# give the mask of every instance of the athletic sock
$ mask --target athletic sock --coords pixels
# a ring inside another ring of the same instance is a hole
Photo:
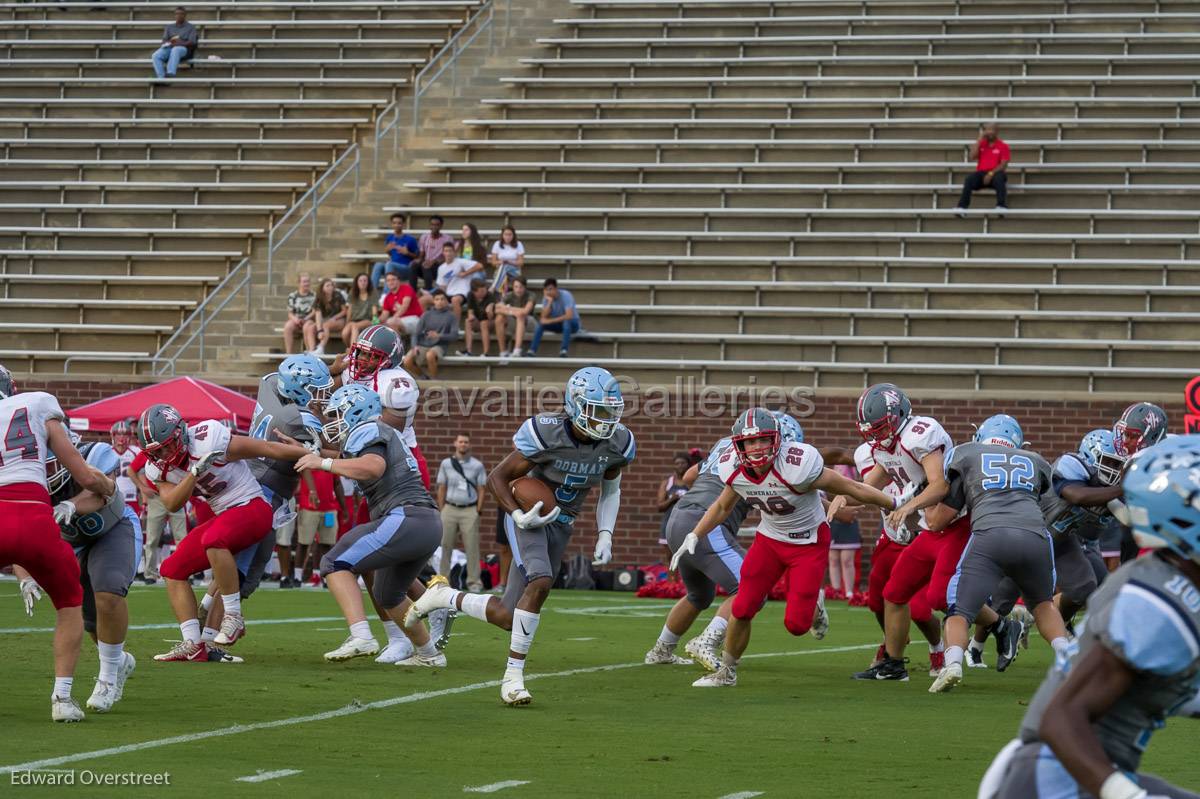
[[[417,646],[416,650],[422,657],[429,658],[435,657],[438,653],[438,651],[433,641],[429,640],[424,644]]]
[[[513,611],[513,620],[510,638],[510,648],[512,652],[526,656],[529,651],[540,620],[540,615],[519,609]],[[517,659],[509,657],[510,668],[524,669],[524,659]],[[513,666],[513,660],[520,660],[520,666]]]
[[[211,643],[215,641],[215,637],[219,633],[218,629],[205,626],[201,634],[201,641],[207,643]]]
[[[1057,656],[1064,656],[1069,646],[1069,639],[1065,637],[1059,637],[1051,640],[1051,645]]]
[[[710,635],[716,640],[723,640],[729,622],[724,618],[718,615],[711,620],[705,629],[703,635]]]
[[[56,677],[55,678],[52,698],[58,698],[63,699],[70,698],[73,684],[73,677]]]
[[[98,641],[97,645],[100,664],[98,681],[109,683],[115,683],[123,660],[123,650],[124,642],[113,644]]]
[[[952,646],[945,650],[945,664],[948,666],[955,664],[961,665],[964,655],[964,651],[962,647],[958,646]]]
[[[670,630],[668,626],[664,624],[659,636],[657,643],[669,649],[674,649],[677,645],[681,635],[676,634]]]
[[[974,638],[969,642],[968,649],[973,652],[982,652],[984,648],[984,642],[975,641]]]
[[[525,659],[515,658],[509,656],[507,660],[507,671],[517,671],[523,673],[525,663]]]
[[[392,620],[382,622],[389,644],[394,644],[406,638],[398,623]]]
[[[739,661],[739,658],[732,656],[728,651],[722,652],[722,665],[730,669],[736,669]]]
[[[213,604],[214,600],[214,595],[206,593],[202,598],[200,602],[200,608],[203,610],[208,611]]]
[[[192,643],[199,643],[201,639],[201,627],[200,622],[196,619],[189,619],[179,624],[183,640]]]
[[[241,597],[239,592],[235,592],[228,595],[221,594],[221,596],[224,607],[224,612],[229,615],[241,616]]]
[[[374,640],[369,623],[365,620],[349,624],[350,634],[356,638],[367,640]]]
[[[469,594],[463,594],[461,609],[466,615],[487,622],[486,609],[491,596],[483,594]]]
[[[940,640],[937,645],[929,645],[929,653],[936,653],[940,652],[947,651],[945,647],[944,640]],[[961,659],[961,647],[960,649],[960,661]]]

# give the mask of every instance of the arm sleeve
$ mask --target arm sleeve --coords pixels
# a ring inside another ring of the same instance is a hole
[[[597,506],[596,515],[598,532],[607,530],[611,533],[614,529],[620,506],[620,486],[621,478],[619,474],[615,478],[610,480],[606,479],[602,481]]]

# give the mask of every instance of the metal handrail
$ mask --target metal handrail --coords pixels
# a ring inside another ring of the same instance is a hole
[[[158,368],[159,363],[169,364],[171,374],[175,374],[175,364],[196,338],[200,335],[200,359],[204,357],[205,338],[208,323],[246,286],[250,283],[253,273],[253,266],[250,258],[246,257],[219,282],[208,295],[159,348],[158,352],[150,359],[154,364],[153,375],[163,375],[167,368]],[[209,308],[243,270],[245,273],[221,303],[211,310]],[[195,327],[186,340],[179,344],[174,355],[168,355],[167,351],[184,333],[190,327]],[[251,309],[252,286],[245,292],[247,315]]]

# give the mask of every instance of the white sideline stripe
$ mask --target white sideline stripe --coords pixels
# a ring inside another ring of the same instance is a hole
[[[39,769],[172,745],[267,729],[271,729],[331,719],[360,713],[369,710],[385,708],[500,686],[499,679],[460,686],[412,694],[366,703],[355,701],[348,705],[330,711],[269,721],[235,725],[218,729],[186,734],[0,767],[0,774]],[[645,665],[642,661],[581,668],[527,676],[528,680],[571,676],[641,667]],[[844,652],[877,648],[878,642],[867,644],[794,651],[745,655],[742,659],[809,655]]]
[[[576,637],[567,639],[565,640],[576,642],[584,642],[598,640],[594,637]]]
[[[764,792],[754,791],[743,791],[722,796],[720,799],[752,799],[755,797],[762,796]]]
[[[463,791],[473,793],[493,793],[507,788],[530,784],[531,781],[523,780],[508,780],[481,786],[468,787],[464,787]]]
[[[306,617],[282,619],[252,619],[250,626],[340,621],[344,621],[343,616],[333,616],[329,617]],[[49,633],[55,632],[53,627],[27,627],[25,628],[0,628],[0,635],[7,634]],[[178,629],[179,625],[175,623],[157,623],[153,624],[129,625],[128,630],[145,630]]]
[[[294,769],[282,769],[274,771],[262,772],[255,775],[246,776],[237,778],[233,781],[249,783],[257,783],[302,773],[302,770]]]

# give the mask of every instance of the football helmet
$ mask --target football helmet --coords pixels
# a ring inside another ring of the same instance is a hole
[[[773,462],[781,447],[781,434],[779,422],[771,412],[763,408],[752,408],[739,415],[732,428],[730,438],[740,464],[744,467],[758,468]],[[748,452],[746,446],[751,441],[767,440],[768,448],[757,452]]]
[[[15,392],[15,386],[11,372],[4,366],[0,363],[0,399],[11,397]]]
[[[1144,548],[1166,548],[1200,565],[1200,435],[1183,435],[1174,437],[1139,452],[1132,458],[1123,482],[1124,500],[1129,512],[1135,543]]]
[[[974,439],[976,443],[993,444],[1016,449],[1022,448],[1024,444],[1024,437],[1021,427],[1015,418],[1006,414],[996,414],[985,420],[977,429]]]
[[[187,459],[188,437],[187,427],[179,411],[171,405],[159,403],[149,407],[142,413],[138,423],[138,430],[141,446],[147,456],[165,469],[175,466],[182,466]]]
[[[1118,482],[1127,459],[1116,454],[1113,444],[1113,436],[1110,430],[1099,428],[1086,433],[1081,440],[1078,450],[1078,455],[1096,474],[1100,482],[1105,485],[1114,485]]]
[[[773,414],[777,420],[780,431],[780,436],[781,442],[804,443],[804,435],[803,430],[799,422],[793,417],[783,411],[774,411]]]
[[[63,487],[71,478],[69,471],[62,465],[52,450],[48,450],[45,465],[49,492],[52,496]],[[79,449],[83,438],[69,427],[65,429],[72,445]]]
[[[126,420],[119,420],[112,425],[110,429],[110,439],[113,444],[125,447],[129,445],[132,434],[132,429]]]
[[[1164,410],[1158,406],[1148,402],[1139,402],[1127,407],[1112,428],[1114,448],[1117,454],[1127,458],[1141,450],[1159,443],[1166,434],[1169,420]]]
[[[893,449],[900,432],[912,413],[911,402],[905,393],[893,383],[879,383],[870,387],[861,395],[857,405],[857,420],[859,429],[864,439],[889,451]]]
[[[315,401],[319,409],[324,407],[334,390],[334,380],[326,364],[314,356],[307,354],[292,355],[281,362],[277,374],[276,390],[280,397],[302,407],[307,407]]]
[[[365,329],[350,349],[347,366],[351,381],[360,381],[375,375],[378,371],[389,368],[400,361],[400,339],[396,332],[387,326],[377,324]]]
[[[624,409],[624,401],[619,383],[608,370],[598,367],[585,367],[575,372],[567,382],[564,395],[564,408],[575,427],[582,434],[597,441],[611,438],[615,433]]]
[[[322,434],[327,441],[336,444],[343,444],[351,431],[359,425],[379,418],[383,411],[381,400],[376,392],[359,385],[348,385],[339,388],[331,395],[325,407],[324,415],[329,421],[322,427]]]

